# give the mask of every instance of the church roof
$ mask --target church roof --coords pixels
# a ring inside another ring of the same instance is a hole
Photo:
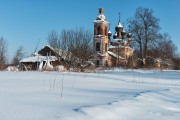
[[[103,9],[101,7],[100,10],[101,11],[98,16],[97,16],[95,21],[94,22],[94,23],[98,23],[107,22],[108,23],[106,20],[106,18],[103,11],[103,13],[101,13]]]
[[[124,40],[122,39],[112,39],[111,42],[113,42],[114,43],[115,42],[119,42]]]
[[[97,16],[96,20],[102,20],[106,21],[106,17],[103,15],[101,14]]]
[[[122,32],[126,33],[124,32],[126,32],[124,28]]]
[[[123,28],[122,24],[119,22],[117,26],[118,27]]]
[[[111,33],[110,29],[108,32],[109,33]]]
[[[104,22],[109,23],[107,21],[103,20],[95,20],[92,22],[97,23],[102,23]]]
[[[126,58],[123,58],[123,57],[119,55],[119,56],[113,52],[109,51],[108,50],[108,54],[109,54],[115,57],[115,58],[124,59]]]

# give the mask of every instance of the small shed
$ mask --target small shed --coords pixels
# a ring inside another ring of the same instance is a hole
[[[51,65],[53,69],[55,63],[56,65],[58,61],[59,60],[55,57],[57,56],[44,56],[36,55],[38,56],[34,56],[23,59],[20,61],[21,70],[40,70],[45,69],[45,71],[47,66],[48,68],[48,65]]]
[[[60,65],[60,63],[57,57],[56,58],[56,53],[54,49],[53,48],[48,46],[44,46],[43,48],[38,51],[38,53],[34,53],[34,55],[30,57],[28,57],[24,59],[20,60],[20,69],[23,70],[54,70],[54,67]]]

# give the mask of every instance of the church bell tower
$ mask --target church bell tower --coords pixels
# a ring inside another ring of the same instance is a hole
[[[106,21],[106,17],[104,15],[104,10],[103,8],[99,8],[99,13],[97,17],[94,22],[94,49],[96,53],[96,59],[97,57],[96,66],[107,66],[108,62],[108,49],[109,45],[108,32],[108,22]]]

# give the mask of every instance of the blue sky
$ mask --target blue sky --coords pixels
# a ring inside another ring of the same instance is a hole
[[[42,48],[43,46],[47,44],[47,37],[49,32],[53,30],[59,31],[59,32],[63,29],[69,29],[79,27],[84,27],[85,29],[89,29],[93,32],[93,22],[98,14],[98,8],[103,7],[105,10],[105,15],[108,22],[111,23],[111,30],[114,34],[114,27],[118,21],[118,13],[121,12],[121,21],[125,23],[127,19],[133,16],[137,7],[144,7],[149,8],[154,10],[154,15],[160,19],[161,32],[167,32],[170,34],[173,41],[179,49],[178,50],[180,53],[180,10],[179,6],[180,4],[180,0],[0,0],[0,36],[4,37],[8,42],[8,47],[9,59],[11,59],[14,54],[15,50],[21,45],[25,48],[26,56],[30,55],[34,51],[39,39],[40,39],[40,43],[38,49]],[[125,27],[127,28],[126,23]]]

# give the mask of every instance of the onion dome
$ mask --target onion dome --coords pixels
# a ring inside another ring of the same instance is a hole
[[[117,26],[115,28],[116,32],[117,31],[121,28],[122,30],[123,27],[121,23],[119,22]]]
[[[126,31],[123,29],[122,33],[121,31],[122,36],[126,35]]]
[[[123,28],[122,23],[121,25],[120,21],[116,27],[121,28]]]
[[[117,37],[117,31],[113,36],[114,39],[118,38]]]
[[[127,37],[130,38],[132,37],[132,34],[129,32],[128,31]]]
[[[111,36],[112,34],[110,30],[108,32],[108,36]]]

